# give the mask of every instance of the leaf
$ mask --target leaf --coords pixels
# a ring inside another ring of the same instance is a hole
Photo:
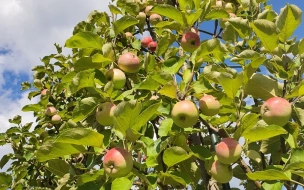
[[[147,78],[147,79],[141,82],[137,88],[138,89],[148,90],[152,91],[153,90],[157,90],[160,86],[160,84],[150,77]]]
[[[2,157],[0,161],[0,169],[2,169],[12,157],[14,155],[12,154],[7,154],[3,156]]]
[[[282,136],[284,137],[284,138],[288,143],[291,148],[297,148],[298,146],[298,142],[299,128],[300,128],[299,125],[293,122],[288,122],[284,127],[284,128],[288,133]]]
[[[251,129],[257,124],[259,116],[258,114],[251,113],[247,114],[241,119],[241,123],[240,128],[239,126],[234,134],[234,139],[239,139],[242,134]]]
[[[259,171],[252,173],[247,173],[246,175],[252,180],[264,181],[279,180],[290,180],[290,179],[284,172],[273,169],[268,169],[270,170]]]
[[[86,152],[86,148],[84,146],[68,144],[64,143],[54,142],[50,140],[45,142],[44,142],[40,148],[38,150],[36,154],[37,158],[38,161],[42,162],[67,155],[69,155],[79,153],[84,153]]]
[[[74,35],[65,42],[65,47],[72,48],[92,48],[101,50],[102,48],[102,41],[100,36],[91,32],[79,32]]]
[[[95,73],[93,69],[91,70],[85,70],[78,73],[76,75],[73,79],[71,84],[69,86],[72,93],[76,93],[79,90],[86,87],[95,87],[94,79]]]
[[[191,157],[192,155],[187,153],[183,148],[176,146],[168,148],[164,151],[163,157],[163,160],[165,164],[169,167],[170,167]]]
[[[166,96],[173,99],[177,98],[177,89],[176,85],[174,81],[171,81],[169,82],[165,85],[164,85],[162,89],[160,89],[158,93],[162,95]]]
[[[237,32],[241,38],[246,38],[251,32],[249,25],[249,23],[247,19],[244,19],[240,17],[236,17],[238,18],[230,18],[228,21],[231,25]]]
[[[186,20],[184,16],[181,11],[178,10],[174,7],[170,5],[166,4],[158,4],[152,8],[151,12],[156,13],[161,15],[172,19],[176,21],[182,25],[185,25],[186,21]]]
[[[262,185],[262,190],[282,190],[284,183],[282,182],[264,182]]]
[[[190,148],[194,154],[194,156],[202,160],[210,160],[212,157],[212,155],[210,151],[206,148],[202,146],[190,146]]]
[[[25,105],[22,109],[23,112],[34,111],[35,112],[39,112],[41,109],[41,105],[39,104],[27,104],[29,105]]]
[[[114,180],[111,185],[111,190],[128,190],[132,187],[133,183],[133,180],[131,180],[126,177],[122,177],[118,178],[114,179]]]
[[[300,124],[300,126],[303,126],[304,124],[304,109],[299,108],[295,107],[293,110],[292,114],[292,118]]]
[[[300,24],[301,23],[302,15],[302,11],[295,5],[291,5],[287,4],[284,8],[281,9],[280,14],[277,19],[276,22],[277,27],[280,29],[279,37],[280,41],[284,42],[288,40],[288,38],[292,36],[293,33]]]
[[[68,129],[64,131],[61,131],[61,132],[55,141],[55,143],[64,143],[71,144],[88,146],[99,147],[101,148],[104,147],[103,144],[103,140],[104,136],[101,134],[97,132],[87,128],[71,128],[73,129]]]
[[[230,78],[225,75],[221,74],[221,75],[217,77],[217,79],[222,86],[225,91],[225,92],[229,98],[234,99],[239,88],[241,87],[242,83],[242,75],[238,75],[235,79]]]
[[[3,172],[0,172],[0,188],[2,189],[6,188],[4,189],[9,189],[10,184],[12,183],[13,179],[11,174],[7,174]]]
[[[49,160],[46,166],[47,171],[48,170],[54,174],[60,177],[62,177],[66,174],[70,172],[69,171],[70,167],[68,163],[65,163],[67,162],[61,159],[51,159],[53,160]]]
[[[163,71],[168,73],[171,74],[176,74],[180,69],[180,68],[184,63],[187,57],[185,54],[184,56],[180,57],[180,58],[176,56],[170,58],[166,60],[163,64],[162,69]]]
[[[99,169],[101,170],[93,170],[87,173],[85,173],[79,176],[77,180],[77,183],[75,184],[79,185],[87,183],[93,181],[102,181],[104,179],[105,181],[105,178],[104,169]]]
[[[73,111],[73,120],[74,122],[78,122],[84,119],[93,112],[95,111],[98,105],[99,99],[95,97],[89,97],[82,99],[79,103],[78,101]]]
[[[256,34],[260,39],[264,46],[267,50],[272,51],[278,46],[278,38],[277,33],[276,26],[273,22],[263,19],[257,19],[257,20],[250,24]]]
[[[280,126],[274,125],[271,125],[267,126],[257,126],[246,131],[242,133],[242,136],[250,142],[247,143],[254,142],[266,139],[283,134],[285,134],[287,133],[285,129],[284,129]]]
[[[77,72],[89,69],[99,69],[103,67],[104,67],[104,63],[109,63],[113,62],[109,59],[104,57],[100,54],[95,54],[94,61],[93,61],[91,57],[83,57],[79,59],[75,62],[74,67],[75,71]],[[98,57],[95,56],[98,55]]]
[[[165,172],[167,173],[160,172],[159,176],[158,177],[163,184],[166,185],[178,186],[183,185],[181,186],[186,186],[187,183],[186,182],[184,178],[184,177],[177,176],[172,174],[173,173]]]
[[[113,23],[113,28],[116,35],[117,35],[121,32],[125,30],[125,29],[138,23],[138,20],[135,18],[131,16],[127,15],[126,15],[122,17]]]
[[[163,136],[168,136],[168,134],[171,130],[173,124],[173,120],[171,118],[168,118],[164,119],[161,123],[159,127],[158,134],[158,135],[162,137]]]
[[[197,54],[195,58],[196,62],[197,61],[202,58],[208,59],[207,58],[212,54],[216,60],[217,59],[219,61],[224,62],[224,56],[227,51],[228,51],[226,47],[218,38],[214,38],[214,39],[207,40],[202,42],[201,43],[200,47],[196,50]]]
[[[229,18],[229,13],[223,9],[212,9],[212,11],[211,9],[205,17],[206,20],[214,20],[222,18]]]

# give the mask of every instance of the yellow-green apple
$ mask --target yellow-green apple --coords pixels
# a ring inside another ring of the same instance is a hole
[[[99,105],[96,111],[96,119],[98,123],[104,126],[109,126],[113,125],[114,110],[116,107],[116,105],[114,103],[110,102],[106,102]]]
[[[155,52],[156,49],[158,44],[156,44],[158,43],[153,41],[148,44],[148,48],[151,52]]]
[[[143,10],[147,5],[147,0],[135,0],[135,4],[136,2],[139,6],[140,10]]]
[[[181,42],[181,46],[185,51],[190,52],[190,53],[195,51],[200,45],[200,38],[198,34],[190,31],[185,33],[182,36]]]
[[[232,3],[225,3],[224,5],[224,9],[229,13],[234,13],[236,10],[236,8],[234,4]]]
[[[61,116],[57,114],[56,114],[52,116],[51,121],[53,124],[59,124],[61,121]]]
[[[129,174],[131,171],[133,167],[133,161],[132,154],[126,150],[122,148],[111,148],[105,155],[103,161],[103,165],[105,173],[110,177],[114,178],[123,177]]]
[[[199,117],[198,109],[194,103],[188,100],[182,100],[184,101],[177,102],[174,106],[171,112],[171,116],[175,124],[180,127],[184,128],[191,127],[195,124],[196,124]]]
[[[45,112],[46,115],[51,116],[55,115],[57,112],[56,108],[52,106],[50,107],[48,107]]]
[[[150,15],[149,20],[152,25],[156,25],[158,23],[162,21],[162,17],[158,14],[154,13]]]
[[[106,77],[108,81],[112,81],[114,88],[115,89],[120,89],[124,87],[126,82],[126,77],[124,72],[119,69],[115,68],[112,68],[114,69],[110,69],[106,74]]]
[[[149,16],[152,14],[150,11],[153,7],[154,6],[150,5],[146,7],[145,9],[145,13],[148,17]]]
[[[143,12],[139,12],[139,13],[136,17],[140,24],[141,23],[145,23],[146,21],[146,14]]]
[[[132,38],[133,36],[134,35],[130,32],[125,32],[126,39],[127,38]]]
[[[140,68],[140,61],[138,57],[134,53],[128,52],[121,55],[118,60],[118,67],[123,71],[129,73],[137,73]]]
[[[219,161],[219,160],[215,160],[217,161],[214,161],[211,167],[211,168],[210,172],[212,176],[217,182],[222,183],[227,183],[232,179],[233,175],[232,169],[230,165],[224,164]]]
[[[292,109],[291,105],[286,99],[279,97],[272,97],[264,102],[261,108],[260,113],[262,117],[263,120],[269,125],[276,124],[274,125],[284,126],[288,122],[290,118],[292,113]]]
[[[143,37],[141,41],[141,45],[142,47],[147,48],[150,42],[154,41],[153,40],[150,36],[145,36],[147,37]]]
[[[173,145],[178,146],[182,148],[187,151],[191,151],[191,150],[188,145],[187,141],[187,137],[183,134],[178,134],[174,139],[172,143]]]
[[[239,159],[241,155],[242,151],[242,148],[240,144],[235,139],[231,138],[223,138],[221,142],[218,143],[215,147],[215,151],[218,159],[221,163],[225,164],[229,164],[233,163]]]
[[[217,114],[218,113],[220,109],[220,105],[219,101],[215,99],[216,98],[211,95],[204,95],[199,101],[199,105],[201,113],[207,116],[213,116]]]
[[[41,92],[41,94],[42,96],[51,95],[51,92],[47,89],[43,89]]]

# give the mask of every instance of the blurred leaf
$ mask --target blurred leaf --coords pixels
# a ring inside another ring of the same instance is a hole
[[[65,47],[72,48],[92,48],[101,50],[102,48],[102,41],[100,37],[100,36],[91,32],[80,32],[78,33],[77,33],[67,40],[65,44]]]
[[[73,120],[74,122],[78,122],[84,119],[93,112],[95,111],[98,105],[99,101],[99,99],[95,97],[89,97],[82,99],[79,103],[78,101],[73,111]]]
[[[126,177],[122,177],[118,178],[114,179],[114,180],[111,185],[111,190],[128,190],[132,187],[133,183],[133,180],[131,180]]]
[[[117,35],[121,32],[125,30],[125,29],[138,23],[138,20],[135,18],[131,16],[126,15],[122,17],[113,23],[113,28],[116,35]]]
[[[61,177],[62,177],[66,174],[70,172],[69,171],[70,167],[68,163],[65,163],[67,162],[61,159],[51,159],[53,160],[49,160],[47,163],[46,169],[58,176]]]
[[[183,148],[176,146],[168,148],[164,151],[163,157],[163,160],[165,164],[169,167],[171,167],[176,164],[185,160],[189,159],[192,155],[187,153]]]
[[[0,188],[3,189],[9,189],[10,184],[12,183],[13,179],[11,174],[7,174],[3,172],[0,172]]]
[[[173,124],[173,120],[171,118],[168,118],[164,119],[161,123],[159,127],[158,134],[160,136],[168,136],[168,134],[171,130]]]
[[[165,16],[172,19],[176,21],[182,25],[184,25],[186,22],[185,18],[181,11],[178,10],[174,7],[170,5],[166,4],[158,4],[152,8],[151,12],[159,14],[163,16]]]
[[[284,183],[282,182],[264,182],[262,185],[262,190],[282,190]]]
[[[97,57],[95,55],[95,59],[94,62],[93,62],[91,57],[83,57],[79,59],[75,62],[74,67],[75,71],[78,72],[83,70],[92,69],[99,69],[103,67],[104,66],[104,62],[109,63],[113,62],[110,59],[106,58],[105,58],[100,54],[96,54],[99,56],[97,61]]]
[[[248,139],[249,143],[252,142],[254,142],[266,139],[283,134],[284,134],[288,133],[280,126],[274,125],[269,125],[267,126],[256,126],[242,133],[242,136],[246,139]]]
[[[9,153],[11,154],[6,154],[3,156],[2,157],[0,161],[0,169],[2,169],[8,162],[13,156],[13,154]]]
[[[273,169],[268,169],[270,170],[258,171],[253,173],[249,173],[245,174],[250,178],[248,179],[262,181],[281,180],[290,180],[290,179],[284,172]]]
[[[35,112],[39,112],[41,109],[41,105],[39,104],[27,104],[29,105],[25,105],[22,109],[23,112],[34,111]]]

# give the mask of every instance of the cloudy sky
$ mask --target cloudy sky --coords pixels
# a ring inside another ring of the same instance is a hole
[[[4,132],[11,126],[7,120],[18,114],[23,116],[23,123],[29,122],[33,121],[32,113],[23,113],[20,111],[23,106],[30,103],[27,97],[27,92],[20,92],[20,83],[24,81],[30,81],[32,75],[31,68],[37,65],[41,64],[40,60],[43,56],[57,52],[53,44],[57,43],[63,46],[66,39],[72,35],[72,31],[75,25],[80,21],[85,20],[88,14],[94,10],[103,11],[107,11],[110,0],[91,0],[87,1],[83,0],[0,0],[0,109],[0,133]],[[272,0],[268,2],[275,4],[273,8],[277,11],[286,4],[287,0]],[[288,0],[289,3],[298,5],[304,11],[304,3],[300,0]],[[300,38],[304,38],[304,33],[299,31],[304,31],[303,24],[294,34]],[[0,147],[0,158],[9,151],[8,146]],[[69,53],[66,49],[64,52]]]

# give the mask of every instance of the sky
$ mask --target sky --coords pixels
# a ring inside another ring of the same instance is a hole
[[[83,0],[0,0],[0,109],[0,133],[5,132],[11,125],[7,120],[17,115],[23,116],[23,123],[33,122],[33,114],[30,112],[22,113],[21,109],[25,104],[34,103],[39,99],[28,100],[27,96],[27,92],[20,91],[21,87],[21,82],[32,80],[32,73],[31,68],[41,64],[40,59],[44,56],[57,52],[53,44],[56,43],[63,46],[65,42],[72,34],[74,26],[79,22],[86,19],[89,13],[94,10],[103,11],[108,11],[108,5],[111,0],[91,0],[87,1]],[[304,0],[270,0],[269,2],[277,12],[288,2],[291,4],[296,4],[300,9],[304,10]],[[304,23],[296,30],[295,35],[299,39],[304,37]],[[8,146],[0,147],[0,158],[11,150]],[[71,51],[65,48],[63,54],[67,54]]]

